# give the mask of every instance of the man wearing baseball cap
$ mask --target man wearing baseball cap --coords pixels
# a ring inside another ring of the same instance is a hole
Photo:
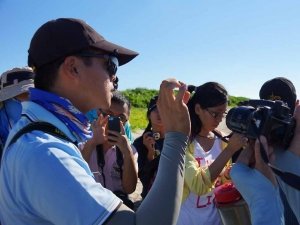
[[[289,172],[300,177],[300,169],[299,171],[300,159],[300,105],[295,108],[296,98],[296,91],[292,82],[286,78],[282,77],[279,77],[266,81],[262,86],[259,94],[261,99],[270,100],[280,100],[286,103],[291,109],[291,113],[296,121],[296,126],[293,139],[287,150],[281,147],[269,146],[266,138],[260,135],[260,142],[256,140],[254,152],[252,146],[248,145],[241,153],[237,161],[231,171],[231,177],[236,187],[248,203],[250,211],[252,224],[300,224],[300,218],[299,210],[300,206],[300,191],[286,183],[291,178],[295,185],[298,181],[293,177],[286,178]],[[269,159],[270,163],[283,172],[281,172],[281,176],[276,173],[276,179],[274,173],[269,166],[263,159],[259,150],[263,145]],[[281,195],[279,198],[279,192],[278,183],[281,191]],[[255,162],[253,167],[253,155],[255,155]],[[257,185],[248,185],[253,184],[254,179]],[[284,179],[282,174],[286,174]]]
[[[285,102],[290,109],[291,116],[292,114],[293,116],[297,100],[296,90],[292,82],[288,79],[284,77],[276,77],[265,82],[262,86],[259,93],[261,99],[272,100],[272,101],[279,100]],[[297,205],[298,200],[295,195],[292,195],[290,190],[291,188],[283,182],[280,182],[282,179],[278,178],[280,186],[281,187],[280,192],[282,201],[284,205],[284,210],[285,224],[289,225],[299,224],[295,215],[299,214],[297,215],[300,220],[299,213],[299,209]],[[275,148],[275,164],[280,168],[286,167],[285,164],[289,164],[287,170],[297,170],[300,161],[295,164],[287,162],[283,161],[281,156],[284,151],[287,156],[290,150],[286,150],[280,149]],[[283,193],[283,191],[294,197],[289,199],[289,203],[287,200],[286,194]],[[291,208],[290,203],[294,207],[294,214]],[[291,155],[294,159],[298,157]],[[288,192],[283,190],[289,190]]]
[[[277,77],[272,79],[265,82],[262,86],[259,93],[260,99],[270,100],[273,101],[278,100],[282,101],[286,103],[290,109],[291,114],[293,114],[295,108],[297,97],[295,88],[293,84],[289,79],[282,77]]]
[[[32,38],[28,52],[28,65],[33,68],[36,74],[34,82],[35,88],[30,89],[30,101],[22,104],[23,108],[22,117],[13,128],[8,137],[6,146],[3,153],[0,175],[0,218],[2,224],[111,224],[175,224],[180,204],[183,182],[184,156],[190,129],[186,105],[182,102],[185,97],[186,85],[174,79],[165,80],[161,85],[160,98],[158,106],[162,112],[161,116],[165,123],[167,136],[165,143],[164,155],[161,160],[162,172],[158,174],[156,183],[153,187],[154,191],[150,193],[149,199],[142,204],[136,214],[125,206],[113,193],[95,182],[93,175],[77,147],[77,143],[85,141],[91,137],[88,120],[84,114],[95,108],[108,108],[111,102],[113,86],[112,79],[116,74],[118,67],[127,63],[137,56],[135,52],[107,41],[83,20],[63,18],[47,22],[38,29]],[[39,129],[27,132],[29,128],[41,124]],[[180,88],[176,98],[170,90]],[[164,209],[164,216],[158,215]],[[166,116],[174,113],[172,118]],[[180,125],[175,123],[181,121]]]

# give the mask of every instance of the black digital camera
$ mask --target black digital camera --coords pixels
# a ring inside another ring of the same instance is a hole
[[[235,107],[229,110],[226,119],[226,124],[229,129],[235,132],[243,134],[248,138],[253,138],[255,139],[259,137],[259,135],[264,135],[267,140],[269,145],[282,147],[286,148],[289,146],[294,134],[295,125],[295,121],[290,112],[290,108],[283,102],[278,100],[274,101],[264,100],[250,100],[239,103],[240,106]]]
[[[154,140],[156,140],[160,139],[160,133],[158,132],[151,132],[147,135],[154,138]]]

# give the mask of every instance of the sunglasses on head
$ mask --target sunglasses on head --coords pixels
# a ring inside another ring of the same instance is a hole
[[[84,53],[80,54],[76,54],[75,56],[88,57],[92,57],[103,58],[107,59],[106,66],[107,64],[107,70],[110,76],[116,75],[118,66],[119,65],[118,60],[116,57],[104,54],[88,53]]]

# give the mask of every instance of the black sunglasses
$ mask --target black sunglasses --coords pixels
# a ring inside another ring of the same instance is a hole
[[[108,55],[103,54],[89,53],[83,53],[81,54],[77,54],[74,56],[88,57],[92,57],[103,58],[107,59],[106,66],[107,64],[107,70],[110,76],[116,75],[118,66],[119,66],[118,59],[116,57]]]

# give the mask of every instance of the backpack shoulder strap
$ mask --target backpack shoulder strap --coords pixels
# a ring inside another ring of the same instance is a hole
[[[65,134],[52,124],[45,122],[34,122],[27,125],[17,132],[10,141],[8,145],[7,144],[7,148],[12,144],[16,142],[23,134],[33,132],[31,131],[37,130],[42,131],[51,135],[54,136],[58,137],[72,143],[77,146],[78,142],[76,141],[74,142],[69,139]]]

